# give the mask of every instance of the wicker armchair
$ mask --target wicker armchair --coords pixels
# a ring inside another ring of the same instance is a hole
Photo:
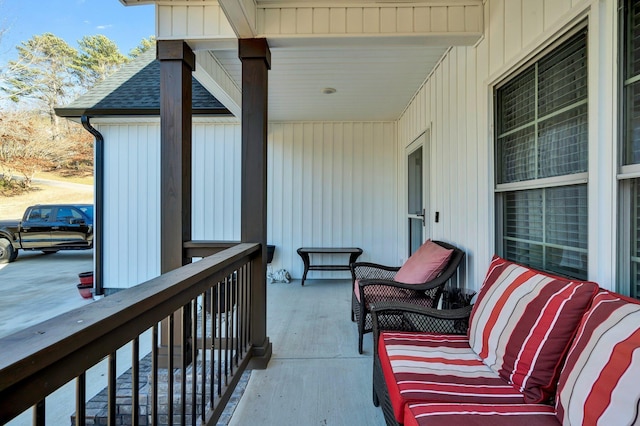
[[[396,421],[378,354],[378,339],[382,331],[389,331],[429,332],[439,334],[452,334],[463,335],[467,333],[469,319],[473,306],[467,306],[455,309],[442,309],[426,308],[413,304],[401,302],[381,302],[371,305],[371,317],[374,340],[373,371],[373,402],[376,407],[381,406],[387,425],[401,426]]]
[[[456,247],[447,243],[439,241],[432,241],[440,246],[453,251],[447,265],[440,275],[431,281],[418,284],[410,284],[394,281],[396,274],[400,267],[393,267],[364,262],[355,263],[351,265],[351,269],[353,282],[351,320],[357,322],[358,328],[358,350],[361,355],[363,351],[363,335],[372,331],[372,327],[369,306],[373,303],[385,301],[402,301],[426,307],[437,306],[445,284],[453,276],[464,257],[464,252]]]

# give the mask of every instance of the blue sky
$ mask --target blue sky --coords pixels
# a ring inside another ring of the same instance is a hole
[[[35,35],[50,32],[63,39],[73,47],[77,47],[77,40],[87,35],[102,34],[114,41],[125,55],[139,43],[141,39],[155,34],[155,18],[153,5],[133,6],[126,7],[118,0],[0,0],[0,27],[8,30],[1,40],[0,49],[0,64],[15,58],[15,46]]]

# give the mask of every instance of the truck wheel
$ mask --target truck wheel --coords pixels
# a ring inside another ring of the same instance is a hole
[[[0,263],[8,263],[14,260],[17,256],[17,250],[15,250],[13,246],[9,240],[5,238],[0,238]]]

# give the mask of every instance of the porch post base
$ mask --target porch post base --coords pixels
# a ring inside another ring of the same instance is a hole
[[[253,346],[252,351],[252,357],[249,363],[248,369],[266,369],[271,357],[272,353],[272,345],[267,336],[265,340],[261,346]]]
[[[168,346],[164,345],[159,345],[157,350],[158,350],[158,368],[169,369],[169,353]],[[173,368],[177,369],[182,367],[182,347],[174,345],[173,350]],[[192,356],[189,350],[186,357],[187,365],[190,365]]]

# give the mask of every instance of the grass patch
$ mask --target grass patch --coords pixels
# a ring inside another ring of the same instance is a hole
[[[93,169],[89,168],[81,168],[79,169],[61,169],[43,172],[38,172],[36,176],[37,179],[42,179],[83,184],[93,185],[94,181],[93,173]]]

